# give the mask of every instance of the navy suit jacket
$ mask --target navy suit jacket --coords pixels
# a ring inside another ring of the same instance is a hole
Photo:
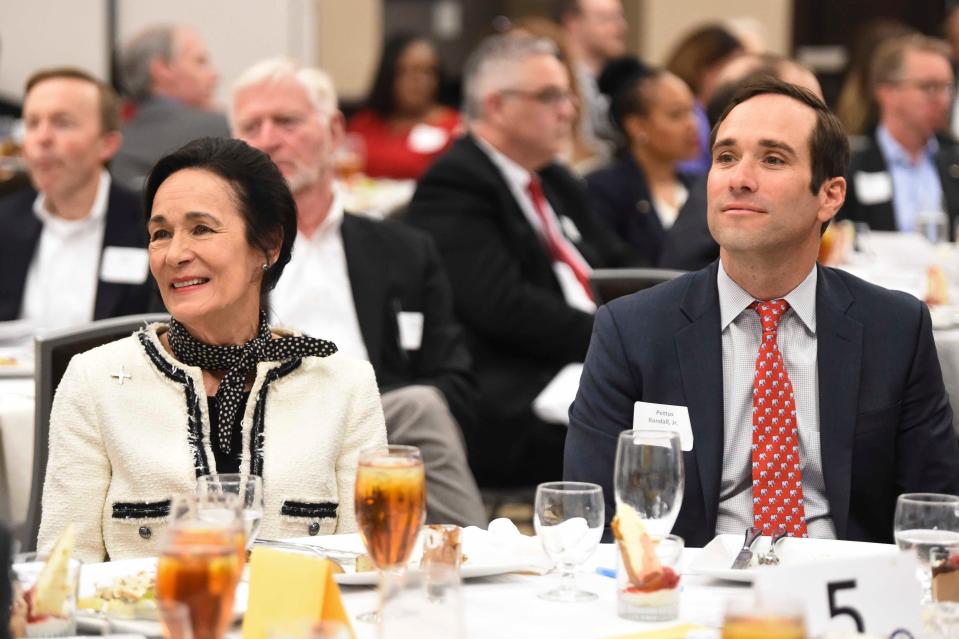
[[[852,153],[847,174],[847,193],[845,201],[837,215],[837,219],[849,219],[855,222],[866,222],[871,229],[879,231],[898,231],[893,198],[873,203],[866,203],[861,200],[856,175],[860,173],[888,173],[888,164],[874,135],[859,140],[860,147]],[[946,136],[938,136],[939,150],[935,155],[934,161],[939,175],[943,194],[943,208],[949,220],[948,229],[950,238],[954,239],[954,226],[959,216],[959,144]]]
[[[0,199],[0,321],[16,320],[20,316],[28,271],[42,232],[42,224],[33,211],[33,204],[38,192],[31,188],[27,188]],[[147,249],[147,235],[140,197],[113,182],[109,192],[103,241],[103,246],[130,247]],[[148,274],[143,283],[134,284],[98,281],[93,316],[94,320],[163,310],[152,277]]]
[[[651,192],[642,169],[630,153],[589,174],[585,179],[592,209],[620,237],[635,249],[643,264],[652,266],[658,264],[666,234],[655,207]],[[691,181],[681,175],[677,177],[689,189]]]
[[[453,316],[452,293],[437,249],[428,235],[395,222],[375,220],[349,213],[344,216],[341,232],[354,304],[364,343],[381,392],[415,384],[433,385],[443,393],[453,413],[462,426],[475,420],[475,384],[471,372],[471,361],[462,329]],[[422,313],[424,322],[420,348],[406,351],[400,344],[399,311]]]
[[[913,296],[876,287],[845,272],[819,266],[816,299],[821,455],[826,495],[839,539],[892,543],[895,500],[903,492],[959,493],[959,446],[953,427],[953,415],[942,380],[927,307]],[[632,426],[633,402],[641,401],[688,406],[694,438],[693,450],[685,453],[685,494],[673,531],[695,547],[709,542],[715,534],[723,464],[724,402],[719,300],[716,281],[718,261],[708,267],[648,290],[615,300],[598,311],[578,394],[572,407],[565,452],[565,479],[597,482],[604,488],[608,520],[613,514],[613,470],[618,433]]]

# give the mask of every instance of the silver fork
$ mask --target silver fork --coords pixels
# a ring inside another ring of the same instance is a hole
[[[779,565],[780,561],[779,557],[775,553],[775,546],[784,538],[788,536],[788,532],[785,528],[781,528],[780,531],[773,536],[770,543],[769,550],[765,553],[759,556],[758,561],[759,565],[770,566],[774,566]]]

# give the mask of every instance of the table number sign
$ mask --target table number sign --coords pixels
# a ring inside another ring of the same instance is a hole
[[[767,595],[771,597],[794,596],[804,601],[808,636],[819,636],[828,631],[865,633],[897,639],[922,638],[919,602],[921,590],[916,574],[918,561],[914,555],[906,553],[894,554],[810,564],[794,567],[784,566],[758,571],[754,583],[757,599]]]

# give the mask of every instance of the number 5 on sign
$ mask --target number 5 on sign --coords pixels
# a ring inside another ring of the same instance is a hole
[[[914,555],[905,553],[891,553],[869,557],[825,562],[792,567],[786,566],[758,570],[754,584],[757,597],[791,595],[802,599],[805,605],[808,636],[818,636],[828,631],[855,632],[887,637],[898,631],[897,637],[913,636],[917,638],[921,636],[920,606],[920,585],[916,576],[917,562]]]

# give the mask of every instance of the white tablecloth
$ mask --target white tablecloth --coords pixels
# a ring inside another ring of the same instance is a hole
[[[594,573],[595,566],[615,567],[615,545],[604,543],[587,563],[579,579],[580,587],[598,593],[599,599],[583,603],[558,603],[542,600],[536,595],[557,585],[558,577],[553,574],[542,576],[513,574],[465,581],[462,586],[463,612],[469,639],[520,637],[527,639],[595,638],[604,639],[672,624],[666,623],[643,623],[620,619],[616,612],[616,580]],[[726,603],[730,598],[750,593],[747,586],[688,575],[683,575],[679,620],[719,628]],[[356,615],[376,608],[378,595],[373,587],[345,587],[341,588],[344,602],[352,621]],[[376,627],[371,624],[353,621],[353,625],[359,639],[377,638]],[[700,549],[686,549],[683,561],[687,564]],[[429,638],[429,620],[423,620],[421,639]]]
[[[938,264],[943,270],[949,283],[950,302],[957,312],[951,312],[954,320],[943,325],[941,313],[934,317],[934,336],[944,381],[954,413],[959,414],[959,248],[949,244],[934,246],[917,234],[885,232],[869,232],[862,242],[863,252],[850,254],[846,263],[838,266],[863,279],[886,288],[906,292],[921,299],[925,298],[925,280],[928,267]],[[959,433],[959,419],[954,424]]]
[[[16,523],[25,521],[29,496],[33,461],[34,403],[34,380],[29,378],[0,378],[0,516]]]

